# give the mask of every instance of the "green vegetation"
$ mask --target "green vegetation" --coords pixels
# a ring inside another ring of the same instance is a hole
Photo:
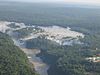
[[[86,60],[87,57],[91,57],[92,56],[100,53],[99,43],[100,42],[95,40],[99,40],[99,38],[97,39],[98,38],[93,36],[95,35],[90,36],[92,35],[86,35],[84,39],[81,39],[82,43],[83,42],[85,43],[81,45],[75,45],[75,44],[72,46],[60,46],[57,44],[51,41],[44,38],[39,38],[41,37],[34,39],[28,40],[26,43],[27,47],[30,48],[37,48],[42,50],[41,54],[37,55],[40,56],[44,61],[45,62],[51,65],[49,70],[48,71],[49,75],[68,75],[66,74],[71,75],[92,75],[90,74],[95,75],[99,75],[100,73],[100,63],[96,63],[90,62]],[[98,48],[98,50],[95,49]],[[91,41],[94,40],[93,42]]]
[[[30,47],[37,48],[41,48],[39,49],[43,50],[41,54],[40,55],[44,61],[48,63],[48,64],[52,64],[48,72],[49,72],[50,75],[63,75],[61,74],[66,75],[66,74],[73,75],[91,75],[91,72],[95,73],[94,75],[100,74],[99,71],[100,73],[100,63],[94,63],[86,61],[85,58],[96,54],[99,53],[100,53],[100,50],[96,51],[89,48],[89,50],[87,47],[78,45],[72,46],[68,47],[70,46],[62,46],[64,47],[60,46],[54,45],[54,42],[52,45],[52,42],[42,39],[38,38],[40,39],[29,40],[27,43],[28,48],[32,48]]]
[[[13,31],[16,35],[17,33],[17,38],[25,38],[23,37],[27,36],[34,31],[33,28],[24,28],[17,30]]]
[[[13,28],[20,28],[20,26],[16,26],[15,23],[12,23],[8,25],[8,27]]]
[[[100,13],[100,8],[86,8],[70,7],[67,5],[66,4],[62,6],[59,3],[58,5],[54,4],[38,3],[40,4],[36,3],[19,3],[3,2],[5,3],[0,2],[0,20],[7,21],[19,22],[23,23],[22,22],[29,25],[29,24],[38,25],[46,25],[44,26],[51,25],[55,25],[70,26],[78,27],[83,26],[83,27],[85,26],[89,28],[91,28],[91,25],[97,27],[100,23],[100,15],[99,17]]]
[[[25,27],[27,28],[18,29],[20,30],[16,30],[12,31],[17,35],[17,38],[23,38],[30,35],[31,33],[35,34],[39,32],[42,32],[42,30],[36,27]]]
[[[73,30],[84,33],[86,38],[82,39],[80,37],[81,41],[85,44],[81,45],[65,46],[60,46],[57,44],[49,40],[42,38],[32,39],[27,41],[26,43],[28,48],[38,48],[42,50],[41,54],[38,55],[47,63],[50,64],[50,68],[48,71],[49,75],[100,75],[100,63],[95,63],[86,61],[85,58],[93,56],[97,54],[100,54],[100,8],[89,8],[67,7],[66,5],[62,6],[58,6],[54,5],[50,6],[52,4],[43,4],[19,3],[4,3],[4,6],[1,2],[0,9],[0,20],[9,21],[19,22],[23,22],[28,25],[42,25],[46,26],[51,25],[57,25],[61,26],[66,27],[70,26]],[[24,55],[21,51],[22,56],[20,56],[21,54],[17,54],[19,51],[11,53],[12,51],[8,52],[8,46],[9,48],[11,47],[14,52],[16,47],[11,44],[10,43],[9,45],[10,41],[6,43],[3,45],[8,45],[1,49],[0,50],[3,52],[0,52],[1,53],[0,58],[1,60],[1,55],[3,55],[2,59],[3,59],[2,61],[8,61],[8,57],[12,59],[10,62],[12,61],[13,62],[12,65],[8,65],[10,67],[13,65],[15,65],[15,67],[7,72],[8,73],[4,75],[10,75],[9,72],[10,71],[13,71],[10,73],[20,73],[20,72],[25,70],[28,68],[23,68],[24,63],[25,64],[24,60],[19,60],[23,58],[19,58],[19,57],[23,57],[24,59]],[[2,63],[3,65],[0,64],[0,68],[1,72],[3,72],[7,71],[5,69],[11,69],[5,67],[4,68],[5,64],[10,64],[7,62],[7,63]],[[18,33],[20,32],[20,35],[25,35],[29,34],[25,32],[26,30],[27,29],[23,29],[22,31],[18,31]],[[23,64],[20,69],[17,68],[21,67],[15,63],[19,63],[15,61],[14,63],[15,58],[19,61],[23,63]],[[22,70],[20,71],[14,72],[15,70],[14,69],[15,69],[18,70]],[[5,40],[4,39],[2,44],[1,42],[0,45],[2,45],[3,44]],[[1,69],[2,65],[4,70],[4,71],[1,70]],[[10,56],[14,53],[13,57]],[[24,73],[27,75],[31,75]],[[5,60],[6,57],[7,59],[7,60]],[[31,72],[26,72],[29,73]],[[3,75],[5,74],[0,74]],[[1,48],[1,46],[0,47]]]
[[[36,75],[34,69],[32,68],[31,67],[29,64],[28,60],[25,54],[16,46],[15,46],[13,42],[8,35],[4,34],[0,32],[0,75]]]

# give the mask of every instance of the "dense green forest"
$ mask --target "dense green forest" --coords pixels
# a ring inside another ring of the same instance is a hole
[[[35,73],[35,72],[33,68],[29,65],[29,62],[26,56],[18,47],[14,45],[14,43],[10,38],[9,36],[0,32],[0,75],[38,75],[36,74]]]
[[[38,55],[36,56],[40,56],[44,61],[45,62],[50,65],[51,65],[49,71],[48,69],[48,74],[51,75],[63,75],[61,74],[66,75],[99,75],[100,73],[100,63],[88,62],[90,61],[85,60],[85,58],[94,56],[95,55],[100,53],[99,45],[100,45],[98,41],[95,41],[100,39],[98,39],[94,36],[87,35],[83,41],[82,39],[82,41],[87,44],[81,45],[65,46],[60,46],[57,44],[51,41],[44,38],[39,38],[41,37],[34,39],[28,40],[26,43],[27,48],[35,48],[40,49],[43,51]],[[98,48],[98,50],[95,49]],[[93,42],[91,41],[94,40]]]
[[[100,16],[100,8],[90,8],[78,7],[80,8],[76,7],[71,7],[67,4],[63,5],[58,4],[42,3],[19,3],[15,2],[17,3],[7,2],[0,2],[0,20],[7,21],[22,22],[27,23],[25,24],[41,25],[56,25],[69,26],[73,26],[77,27],[84,26],[84,25],[88,27],[91,27],[91,25],[96,25],[96,27],[99,23],[100,25],[100,20],[99,22]]]

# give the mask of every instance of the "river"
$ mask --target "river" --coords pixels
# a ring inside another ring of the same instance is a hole
[[[47,64],[45,64],[39,57],[35,56],[41,52],[42,51],[35,49],[33,49],[21,48],[22,51],[24,51],[24,54],[25,52],[29,60],[34,66],[34,67],[38,74],[39,73],[41,75],[48,75],[47,72],[47,71],[49,67]]]
[[[49,68],[49,66],[45,63],[43,62],[41,58],[36,56],[38,54],[42,51],[38,49],[30,49],[24,48],[26,47],[22,45],[24,44],[20,43],[20,41],[13,39],[13,40],[15,44],[16,45],[27,55],[27,59],[28,58],[30,63],[34,65],[34,68],[39,75],[48,75],[47,71]]]

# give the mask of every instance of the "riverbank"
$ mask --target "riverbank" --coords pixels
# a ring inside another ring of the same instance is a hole
[[[49,66],[42,61],[41,59],[42,58],[35,56],[41,52],[41,51],[37,49],[33,49],[21,48],[21,50],[27,55],[27,59],[28,58],[30,63],[34,65],[33,66],[38,74],[43,75],[48,75],[47,71],[49,67]]]

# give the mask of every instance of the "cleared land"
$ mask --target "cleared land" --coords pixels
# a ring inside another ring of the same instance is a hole
[[[21,39],[26,40],[33,39],[39,37],[43,37],[43,36],[47,39],[52,41],[56,41],[55,42],[60,44],[60,45],[64,44],[64,45],[68,44],[68,42],[72,43],[74,40],[75,42],[79,40],[79,37],[84,38],[85,35],[83,33],[75,32],[77,31],[72,31],[71,28],[68,27],[66,28],[58,26],[47,26],[49,27],[37,26],[38,27],[32,26],[27,26],[23,23],[9,22],[4,21],[0,21],[0,31],[5,33],[6,32],[8,31],[6,30],[11,31],[17,31],[15,30],[20,31],[24,29],[25,31],[23,32],[28,33],[27,37],[26,35],[25,38],[21,38]],[[30,27],[32,28],[30,31]]]

